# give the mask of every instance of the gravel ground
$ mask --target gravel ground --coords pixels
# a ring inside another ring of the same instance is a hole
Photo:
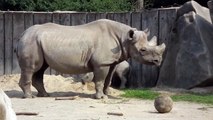
[[[0,81],[1,87],[11,98],[14,110],[17,112],[33,112],[38,113],[38,115],[30,116],[22,115],[18,115],[18,120],[143,120],[141,119],[150,120],[202,120],[213,120],[213,106],[211,106],[186,102],[174,102],[172,111],[168,113],[161,114],[156,111],[154,107],[154,101],[131,99],[121,98],[117,96],[123,93],[119,90],[111,89],[112,93],[111,98],[104,100],[96,100],[91,98],[92,94],[94,94],[94,84],[90,83],[83,86],[81,83],[77,82],[71,78],[65,78],[61,76],[45,76],[45,86],[48,92],[50,92],[51,97],[42,98],[24,99],[21,98],[23,93],[20,89],[17,84],[18,83],[19,75],[9,75],[7,76],[0,76]],[[72,96],[78,96],[73,100],[55,100],[56,97],[70,97]],[[118,113],[122,116],[112,115],[108,115],[108,113]],[[33,88],[34,94],[37,93]]]

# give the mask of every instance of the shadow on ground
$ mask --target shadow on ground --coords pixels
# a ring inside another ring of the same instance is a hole
[[[70,91],[68,92],[51,92],[49,93],[50,97],[68,97],[77,96],[81,98],[94,98],[94,94],[82,93],[74,92]],[[21,98],[23,97],[23,93],[22,91],[14,90],[8,90],[10,91],[5,91],[6,94],[11,98]],[[120,99],[120,97],[116,97],[114,96],[108,95],[108,98],[111,99]],[[33,95],[36,96],[37,94],[37,92],[33,92]]]

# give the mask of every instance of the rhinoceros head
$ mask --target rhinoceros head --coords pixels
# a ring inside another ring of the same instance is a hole
[[[162,60],[162,56],[165,50],[165,45],[163,42],[161,45],[157,45],[157,41],[156,37],[153,37],[149,42],[147,39],[147,33],[144,31],[138,31],[130,30],[129,33],[129,39],[131,44],[129,46],[129,51],[130,57],[142,63],[146,64],[155,65],[159,66],[161,64]]]

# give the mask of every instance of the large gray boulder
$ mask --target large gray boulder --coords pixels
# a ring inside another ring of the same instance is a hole
[[[17,120],[16,115],[13,109],[12,108],[12,104],[10,98],[5,94],[3,90],[0,89],[0,120]]]
[[[166,56],[160,70],[160,73],[157,85],[161,86],[165,85],[166,86],[182,88],[192,88],[198,86],[208,86],[213,85],[213,26],[211,20],[210,14],[208,8],[203,7],[194,1],[191,1],[186,3],[177,10],[177,18],[175,22],[174,30],[171,34],[171,39],[167,46],[167,51]]]
[[[196,2],[192,0],[192,1],[187,2],[180,7],[177,11],[177,19],[184,15],[185,14],[186,14],[193,11],[194,12],[204,18],[208,21],[211,22],[211,20],[210,13],[208,8],[202,6]]]

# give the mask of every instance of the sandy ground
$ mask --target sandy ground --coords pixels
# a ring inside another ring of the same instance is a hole
[[[96,100],[91,97],[94,93],[94,85],[91,83],[84,85],[71,78],[65,78],[61,76],[53,76],[45,75],[45,86],[51,97],[42,98],[24,99],[21,98],[23,93],[20,89],[17,84],[18,83],[19,75],[9,75],[5,76],[0,76],[0,83],[1,87],[12,100],[13,107],[16,112],[34,112],[39,114],[35,116],[18,115],[18,120],[81,120],[143,120],[141,119],[150,120],[202,120],[213,120],[213,106],[184,102],[174,102],[173,108],[171,112],[165,114],[161,114],[156,111],[154,107],[154,101],[141,100],[133,99],[128,99],[119,97],[122,92],[118,90],[112,89],[111,96],[106,100]],[[73,100],[55,100],[56,97],[69,97],[78,96]],[[116,113],[122,113],[122,116],[108,115],[109,112]],[[33,88],[34,94],[36,94],[36,92]]]

